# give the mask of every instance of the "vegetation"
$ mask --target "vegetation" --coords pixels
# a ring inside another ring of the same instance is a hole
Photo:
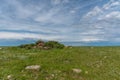
[[[64,45],[59,43],[56,41],[49,41],[45,43],[45,47],[46,46],[50,48],[54,48],[63,49],[64,47]]]
[[[25,44],[18,46],[21,48],[32,49],[34,45],[35,47],[35,44],[34,44]]]
[[[34,43],[37,45],[40,43],[46,43],[44,41],[40,40],[39,40]]]
[[[0,51],[0,80],[9,80],[6,78],[9,78],[11,74],[11,80],[120,80],[120,63],[119,65],[120,59],[120,47],[67,47],[63,49],[52,49],[48,50],[38,49],[29,49],[14,47],[3,47]],[[25,67],[31,65],[39,65],[41,66],[40,71],[33,71],[25,70]],[[76,73],[71,70],[73,69],[80,69],[81,71],[81,73]]]
[[[36,41],[35,43],[31,44],[25,44],[18,46],[21,48],[31,49],[35,48],[44,49],[51,49],[55,48],[62,49],[64,48],[64,45],[56,41],[51,41],[45,42],[41,40]]]

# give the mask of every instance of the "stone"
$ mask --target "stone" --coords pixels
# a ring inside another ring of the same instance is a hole
[[[12,80],[12,75],[8,75],[7,78],[8,80]]]
[[[73,47],[70,47],[71,50]]]
[[[83,71],[80,69],[73,69],[71,70],[75,73],[81,73]]]
[[[92,49],[95,47],[90,47]]]
[[[25,68],[26,70],[30,70],[39,71],[41,67],[39,66],[41,65],[29,65],[31,66],[26,66]]]
[[[104,59],[108,58],[106,57],[108,56],[104,56]]]
[[[45,50],[51,49],[48,47],[44,47]]]
[[[88,74],[88,71],[85,71],[85,74]]]

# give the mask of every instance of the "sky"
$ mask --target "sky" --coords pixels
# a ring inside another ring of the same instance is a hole
[[[120,45],[120,0],[0,0],[0,46],[15,45],[17,45],[25,43],[30,43],[40,39],[43,40],[53,40],[61,42],[77,42],[77,46],[78,45]],[[70,44],[72,45],[76,45],[76,44]]]

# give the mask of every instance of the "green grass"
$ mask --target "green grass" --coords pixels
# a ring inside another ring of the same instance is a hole
[[[2,47],[4,48],[0,50],[0,80],[7,80],[7,76],[10,75],[12,75],[13,80],[120,80],[120,47],[77,47],[61,49],[43,50],[39,50],[35,49],[27,50],[15,47]],[[39,65],[41,66],[41,70],[36,72],[32,71],[29,71],[25,70],[25,67],[29,65]],[[72,69],[74,68],[83,70],[82,71],[82,72],[78,74],[73,72]]]

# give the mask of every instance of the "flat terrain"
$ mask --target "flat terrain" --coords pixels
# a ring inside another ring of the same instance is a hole
[[[34,49],[28,50],[15,47],[5,47],[1,49],[0,50],[0,80],[120,80],[120,47],[72,47],[61,49],[43,50]],[[25,67],[32,65],[40,65],[41,67],[39,71],[30,70],[26,70]],[[76,72],[72,70],[75,69],[80,70],[80,72]]]

